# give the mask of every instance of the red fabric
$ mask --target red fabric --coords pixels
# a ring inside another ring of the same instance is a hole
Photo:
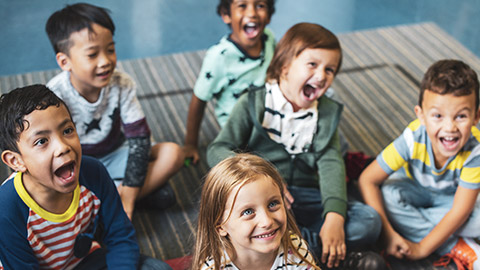
[[[373,158],[367,155],[366,155],[362,152],[347,152],[344,158],[345,165],[346,169],[346,179],[347,183],[350,181],[358,178],[363,170],[373,159]]]
[[[164,261],[174,270],[186,270],[190,268],[192,260],[192,256],[191,255],[187,255],[187,256],[171,259]]]

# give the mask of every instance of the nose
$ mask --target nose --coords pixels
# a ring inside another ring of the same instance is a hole
[[[315,78],[316,78],[318,82],[322,82],[324,79],[325,81],[326,75],[325,71],[321,68],[317,68],[317,70],[315,72]]]
[[[446,119],[445,122],[446,122],[444,126],[445,130],[450,132],[454,132],[457,131],[457,127],[454,119]]]
[[[252,3],[247,5],[246,14],[249,17],[255,17],[257,15],[256,4],[254,3]]]
[[[258,223],[260,227],[265,228],[269,228],[271,227],[273,223],[273,219],[272,214],[270,211],[266,210],[261,213],[258,214],[259,218],[259,223]]]
[[[59,157],[70,152],[71,151],[71,147],[70,146],[65,139],[60,137],[56,140],[55,149],[55,153],[54,153],[56,157]]]
[[[109,56],[105,53],[100,53],[99,55],[98,62],[98,66],[101,67],[106,67],[110,65],[112,61],[111,60]]]

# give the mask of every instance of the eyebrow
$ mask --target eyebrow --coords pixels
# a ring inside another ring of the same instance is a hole
[[[59,129],[63,127],[69,123],[73,123],[71,119],[69,118],[67,118],[61,122],[57,127],[57,129]],[[32,135],[36,136],[40,135],[49,134],[51,133],[51,130],[40,130],[36,132]]]

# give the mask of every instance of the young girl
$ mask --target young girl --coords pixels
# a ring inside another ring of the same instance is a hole
[[[306,243],[300,238],[300,234],[292,216],[286,209],[283,192],[283,179],[272,165],[258,156],[247,154],[238,154],[223,161],[211,169],[207,176],[202,191],[196,241],[192,269],[210,269],[214,270],[223,269],[318,269],[309,251]]]
[[[240,150],[254,152],[273,164],[288,184],[285,196],[290,204],[297,223],[302,229],[303,237],[322,264],[328,268],[341,266],[348,269],[367,270],[386,268],[381,256],[372,252],[347,252],[347,249],[361,248],[375,243],[381,231],[381,219],[374,209],[360,202],[347,200],[344,162],[339,145],[338,124],[341,118],[342,106],[325,95],[341,66],[342,54],[339,40],[334,34],[320,25],[308,23],[300,23],[291,27],[279,41],[267,72],[267,82],[265,86],[250,90],[238,100],[227,122],[207,150],[207,160],[211,167]]]

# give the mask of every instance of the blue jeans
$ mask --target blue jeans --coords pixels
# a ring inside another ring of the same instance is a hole
[[[319,190],[315,188],[309,188],[294,186],[288,186],[290,192],[295,199],[292,208],[296,221],[302,232],[302,235],[309,244],[312,249],[321,248],[318,235],[323,224],[324,220],[322,215],[323,211],[323,207]],[[349,201],[347,208],[347,217],[345,223],[345,235],[347,248],[357,248],[366,246],[375,243],[381,231],[381,221],[377,212],[369,206],[357,201]],[[312,235],[305,236],[306,229]]]
[[[385,207],[389,220],[397,232],[407,239],[414,242],[420,242],[440,221],[451,208],[453,204],[454,194],[444,193],[430,190],[422,186],[416,181],[406,178],[400,178],[398,179],[390,178],[382,186],[382,190]],[[479,212],[480,206],[477,202],[470,216],[465,223],[436,250],[437,254],[442,255],[448,253],[456,244],[459,237],[480,237],[480,217]]]

